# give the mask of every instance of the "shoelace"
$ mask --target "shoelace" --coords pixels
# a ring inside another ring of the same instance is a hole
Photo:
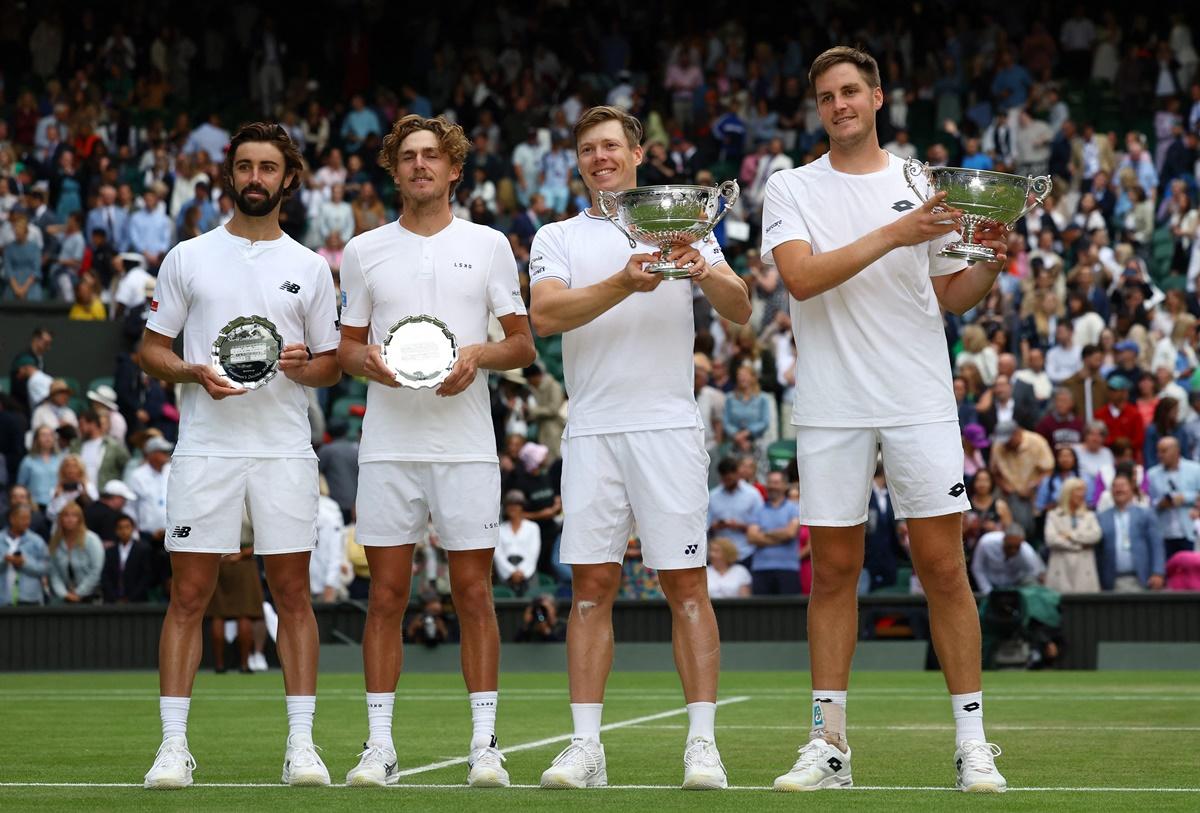
[[[491,747],[485,747],[477,751],[477,755],[472,763],[473,766],[499,767],[501,763],[505,762],[506,758],[497,748]]]
[[[974,771],[986,773],[991,773],[995,771],[994,758],[1000,756],[1002,752],[1000,747],[992,743],[978,742],[970,742],[963,745],[963,760],[967,767]]]
[[[316,752],[321,749],[313,743],[303,743],[298,745],[289,745],[289,750],[292,752],[290,757],[293,767],[310,767],[318,764],[322,764],[319,756]]]
[[[713,741],[695,737],[688,745],[685,751],[684,762],[687,767],[699,766],[710,767],[721,767],[724,771],[724,767]]]
[[[194,759],[186,747],[182,744],[164,742],[160,746],[156,754],[156,758],[152,769],[160,768],[172,757],[182,757],[187,768],[191,770],[195,770],[196,764]]]
[[[821,755],[821,741],[817,740],[811,740],[798,749],[798,757],[792,768],[792,772],[798,772],[813,767],[818,761]]]
[[[599,748],[591,749],[586,747],[583,741],[573,742],[565,748],[555,759],[551,765],[575,766],[582,764],[589,774],[599,771]]]
[[[360,763],[365,763],[369,765],[382,767],[386,769],[389,763],[388,758],[389,754],[387,750],[380,746],[364,744],[364,751],[359,754]]]

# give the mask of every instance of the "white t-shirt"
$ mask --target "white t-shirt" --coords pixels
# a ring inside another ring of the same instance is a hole
[[[80,449],[80,455],[90,482],[98,484],[98,472],[104,456],[103,437],[82,441]]]
[[[940,307],[929,277],[951,274],[965,268],[964,261],[936,256],[942,245],[958,238],[953,234],[927,243],[893,250],[842,284],[802,303],[791,298],[791,315],[797,352],[793,425],[837,427],[873,427],[911,425],[958,420]],[[773,174],[768,182],[764,202],[762,259],[774,264],[773,249],[787,241],[808,241],[815,255],[836,250],[901,217],[921,204],[904,179],[902,159],[891,155],[887,169],[859,176],[834,171],[827,155],[806,166]]]
[[[724,574],[720,574],[713,566],[706,567],[708,590],[710,598],[735,598],[740,596],[739,590],[744,586],[749,586],[752,582],[751,574],[743,565],[735,563],[728,568]]]
[[[146,297],[146,283],[154,279],[142,266],[136,265],[126,272],[118,284],[114,297],[115,302],[122,305],[129,310],[135,309],[144,304]]]
[[[498,317],[527,313],[520,293],[515,260],[507,240],[500,231],[457,218],[436,234],[426,238],[410,232],[394,221],[354,237],[345,247],[341,271],[343,297],[342,324],[351,327],[370,326],[369,343],[381,344],[391,326],[404,317],[425,314],[441,320],[455,336],[459,347],[487,342],[489,313]],[[498,462],[486,371],[480,371],[469,388],[449,399],[435,395],[436,389],[389,388],[374,382],[368,384],[367,407],[360,446],[360,461]]]
[[[184,332],[184,360],[190,363],[211,364],[212,346],[219,332],[234,318],[257,315],[273,322],[285,345],[303,342],[314,355],[337,348],[339,337],[331,272],[325,260],[285,234],[276,240],[252,243],[220,227],[179,244],[166,255],[161,267],[147,328],[171,339]],[[265,387],[215,402],[198,383],[182,384],[181,417],[176,456],[275,458],[314,458],[305,388],[279,372]]]
[[[575,436],[702,426],[694,394],[694,325],[691,284],[677,280],[663,280],[654,291],[635,293],[587,324],[563,333],[563,368],[570,407],[566,434]],[[633,253],[659,253],[656,248],[643,244],[632,250],[626,238],[611,222],[584,212],[569,220],[548,224],[537,231],[530,252],[531,287],[551,278],[562,281],[570,288],[583,288],[607,279],[622,269]],[[713,267],[725,260],[719,245],[711,237],[693,244]]]

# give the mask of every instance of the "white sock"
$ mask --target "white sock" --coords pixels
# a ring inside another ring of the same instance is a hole
[[[570,703],[574,726],[574,739],[588,739],[599,742],[603,703]]]
[[[173,737],[186,737],[187,721],[190,705],[190,697],[160,696],[160,715],[164,740]]]
[[[495,747],[496,743],[495,730],[498,696],[497,691],[470,693],[468,697],[472,716],[473,732],[470,746],[472,750],[483,747]]]
[[[366,692],[366,697],[369,731],[368,742],[373,745],[384,746],[393,751],[395,750],[392,735],[393,712],[395,699],[395,692],[379,693]]]
[[[693,702],[686,705],[689,721],[689,729],[687,737],[687,742],[699,737],[715,742],[715,724],[716,702]]]
[[[289,728],[289,739],[294,737],[311,742],[312,738],[313,720],[315,714],[316,696],[285,696]]]
[[[847,690],[818,690],[814,689],[812,693],[812,732],[821,732],[813,736],[822,736],[831,742],[844,748],[847,743],[845,717],[846,719]]]
[[[956,729],[956,745],[960,745],[967,740],[977,740],[986,742],[983,723],[983,692],[979,692],[951,695],[952,706]]]

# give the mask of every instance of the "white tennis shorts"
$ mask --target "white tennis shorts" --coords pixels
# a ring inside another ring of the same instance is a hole
[[[430,514],[442,548],[449,550],[470,550],[496,547],[499,537],[500,511],[500,473],[498,464],[493,462],[433,462],[378,461],[363,463],[360,467],[356,504],[357,512],[356,542],[365,546],[392,546],[414,544],[426,537]]]

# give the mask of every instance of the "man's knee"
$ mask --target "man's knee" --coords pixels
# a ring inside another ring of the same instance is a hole
[[[370,614],[391,617],[403,615],[407,608],[410,594],[411,582],[404,579],[381,575],[379,578],[372,577],[369,590],[368,609]]]

